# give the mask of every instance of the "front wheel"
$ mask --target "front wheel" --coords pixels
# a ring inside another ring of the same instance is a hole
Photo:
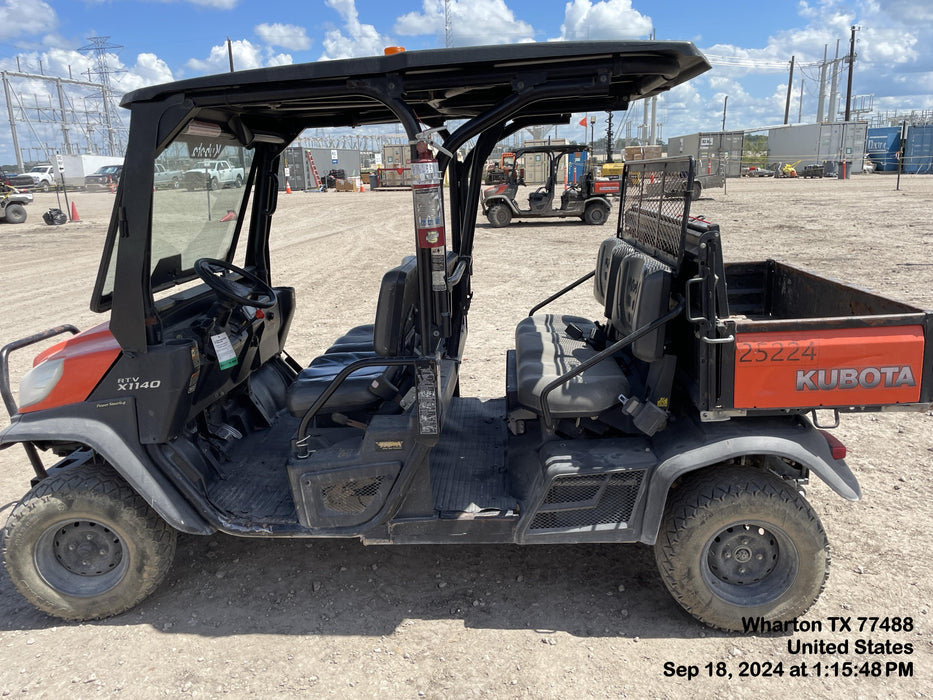
[[[671,495],[655,548],[656,561],[666,587],[684,609],[705,624],[725,630],[740,631],[745,619],[758,618],[770,621],[794,619],[806,612],[820,595],[827,580],[830,560],[827,538],[817,515],[795,489],[774,475],[748,468],[715,467],[699,475],[686,477]]]
[[[594,203],[587,206],[584,215],[584,221],[590,225],[604,225],[608,219],[609,209],[604,204]]]
[[[116,615],[133,607],[154,591],[170,568],[176,547],[176,531],[164,522],[141,497],[107,466],[93,465],[75,468],[47,478],[35,486],[14,509],[3,531],[4,562],[11,580],[22,595],[37,608],[53,616],[68,620],[92,620]]]
[[[24,206],[16,202],[8,204],[5,209],[5,218],[8,223],[15,224],[19,224],[25,222],[27,218],[27,212]]]
[[[692,188],[691,195],[691,201],[697,201],[700,197],[702,193],[702,187],[701,183],[695,181]]]
[[[505,205],[500,203],[492,205],[487,212],[487,218],[492,226],[497,228],[509,226],[512,216],[512,211]]]

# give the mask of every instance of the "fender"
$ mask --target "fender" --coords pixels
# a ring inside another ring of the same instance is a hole
[[[587,198],[584,202],[584,206],[588,205],[593,202],[599,202],[604,204],[611,209],[611,204],[610,200],[606,197],[602,195],[594,195]]]
[[[51,415],[56,409],[51,409],[38,414],[19,414],[5,430],[0,431],[0,449],[15,443],[46,443],[54,441],[76,442],[91,448],[109,463],[127,482],[169,525],[182,532],[190,534],[211,535],[215,530],[189,503],[161,471],[153,467],[144,452],[129,445],[127,440],[113,427],[113,409],[107,407],[109,422],[97,418],[88,410],[79,411],[86,415],[74,416],[76,405],[67,407],[72,415]],[[135,405],[132,411],[121,411],[132,421],[131,428],[135,434]],[[126,419],[117,422],[128,423]],[[97,403],[100,410],[102,402]],[[86,402],[82,407],[90,406]]]
[[[501,203],[505,203],[515,215],[520,215],[521,211],[512,200],[502,195],[493,195],[482,201],[484,214],[490,208],[492,204]]]
[[[811,427],[802,434],[799,429],[777,427],[773,431],[742,434],[712,440],[696,447],[674,454],[660,463],[652,475],[647,495],[640,541],[646,544],[655,544],[671,484],[684,474],[731,459],[749,455],[770,455],[789,459],[814,473],[834,491],[847,500],[856,501],[862,496],[857,479],[843,460],[834,460],[823,435]]]

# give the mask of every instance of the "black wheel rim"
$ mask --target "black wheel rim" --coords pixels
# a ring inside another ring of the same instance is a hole
[[[608,217],[606,212],[603,207],[595,207],[590,216],[590,221],[594,224],[598,225],[604,223]]]
[[[111,589],[121,581],[128,568],[128,559],[123,540],[117,532],[102,523],[87,519],[61,521],[50,527],[42,534],[37,542],[34,559],[37,570],[47,584],[62,594],[78,597],[87,597],[99,595]]]
[[[700,567],[703,580],[713,593],[726,602],[734,605],[751,607],[769,603],[777,599],[789,589],[796,578],[799,567],[799,556],[793,542],[785,532],[772,524],[755,521],[742,521],[728,526],[717,532],[707,543],[701,556]]]

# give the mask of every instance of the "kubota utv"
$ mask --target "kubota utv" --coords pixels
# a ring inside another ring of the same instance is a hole
[[[602,225],[608,221],[611,204],[607,196],[595,193],[595,177],[589,161],[580,179],[571,178],[558,197],[557,193],[564,187],[559,177],[561,163],[570,153],[588,152],[588,147],[577,145],[545,145],[520,148],[515,153],[515,163],[520,157],[537,154],[546,157],[546,183],[530,193],[527,207],[522,207],[517,200],[519,181],[513,176],[504,183],[484,189],[482,195],[482,211],[493,227],[506,227],[514,218],[525,219],[552,218],[579,218],[591,225]]]
[[[119,614],[138,604],[159,585],[172,563],[177,532],[252,537],[353,537],[372,544],[555,543],[653,544],[661,576],[678,604],[708,625],[735,630],[749,617],[786,621],[804,613],[817,598],[828,576],[828,546],[823,527],[801,492],[812,475],[848,500],[861,495],[837,439],[812,425],[811,410],[928,409],[933,399],[933,314],[776,262],[724,263],[718,226],[689,217],[694,162],[688,158],[628,163],[614,233],[593,247],[593,267],[561,291],[541,279],[541,303],[516,322],[501,395],[488,398],[462,396],[458,377],[469,346],[467,321],[473,296],[473,245],[485,163],[496,144],[527,126],[569,122],[572,112],[618,111],[703,73],[710,66],[692,44],[675,42],[550,42],[414,52],[222,74],[137,90],[122,101],[131,114],[127,154],[91,304],[105,319],[90,330],[63,326],[8,344],[0,352],[0,389],[12,422],[0,432],[0,448],[20,444],[33,468],[32,488],[13,509],[3,532],[3,558],[13,584],[36,608],[63,619],[84,620]],[[400,123],[412,143],[413,253],[384,271],[373,322],[354,326],[306,366],[285,352],[296,304],[306,303],[269,268],[280,155],[305,129]],[[153,191],[154,163],[225,159],[248,166],[244,189]],[[13,394],[9,354],[59,334],[70,337],[41,351]],[[602,313],[582,315],[567,307],[564,291],[589,284]]]

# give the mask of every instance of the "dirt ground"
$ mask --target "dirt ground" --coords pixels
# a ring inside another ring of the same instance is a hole
[[[181,536],[175,566],[162,586],[136,609],[112,619],[88,624],[63,624],[36,611],[17,595],[5,573],[0,574],[0,697],[276,696],[441,698],[706,697],[930,697],[933,686],[933,566],[933,485],[928,471],[933,459],[933,413],[890,413],[845,417],[835,433],[849,449],[849,463],[862,485],[863,501],[848,503],[817,482],[807,492],[832,542],[832,571],[826,590],[805,620],[823,623],[822,631],[757,636],[712,632],[680,611],[660,582],[650,548],[639,546],[466,546],[364,547],[356,541],[262,541],[224,536]],[[903,177],[899,193],[893,177],[866,174],[849,180],[735,180],[694,204],[693,212],[721,224],[728,260],[776,258],[933,310],[933,176]],[[275,283],[296,286],[300,305],[291,331],[291,353],[306,363],[346,328],[371,318],[380,273],[408,253],[413,243],[409,192],[297,193],[281,196],[273,243]],[[596,228],[560,221],[490,229],[483,220],[477,230],[473,304],[462,386],[465,395],[503,395],[506,355],[515,325],[536,301],[592,268],[598,243],[611,233],[611,225]],[[45,226],[40,216],[57,198],[39,194],[24,225],[0,225],[0,344],[67,321],[83,328],[102,320],[87,308],[113,198],[109,193],[75,193],[81,221],[58,227]],[[31,469],[19,447],[0,452],[0,503],[7,509],[27,490]],[[849,653],[794,654],[789,646],[798,642],[846,643]],[[598,315],[588,290],[560,303],[574,313]],[[887,618],[886,629],[860,630],[859,618]],[[887,647],[858,655],[855,644],[868,638]],[[851,618],[850,631],[829,629],[836,617]],[[779,662],[785,675],[761,675]],[[13,365],[16,378],[33,353]],[[869,675],[846,673],[846,661]]]

